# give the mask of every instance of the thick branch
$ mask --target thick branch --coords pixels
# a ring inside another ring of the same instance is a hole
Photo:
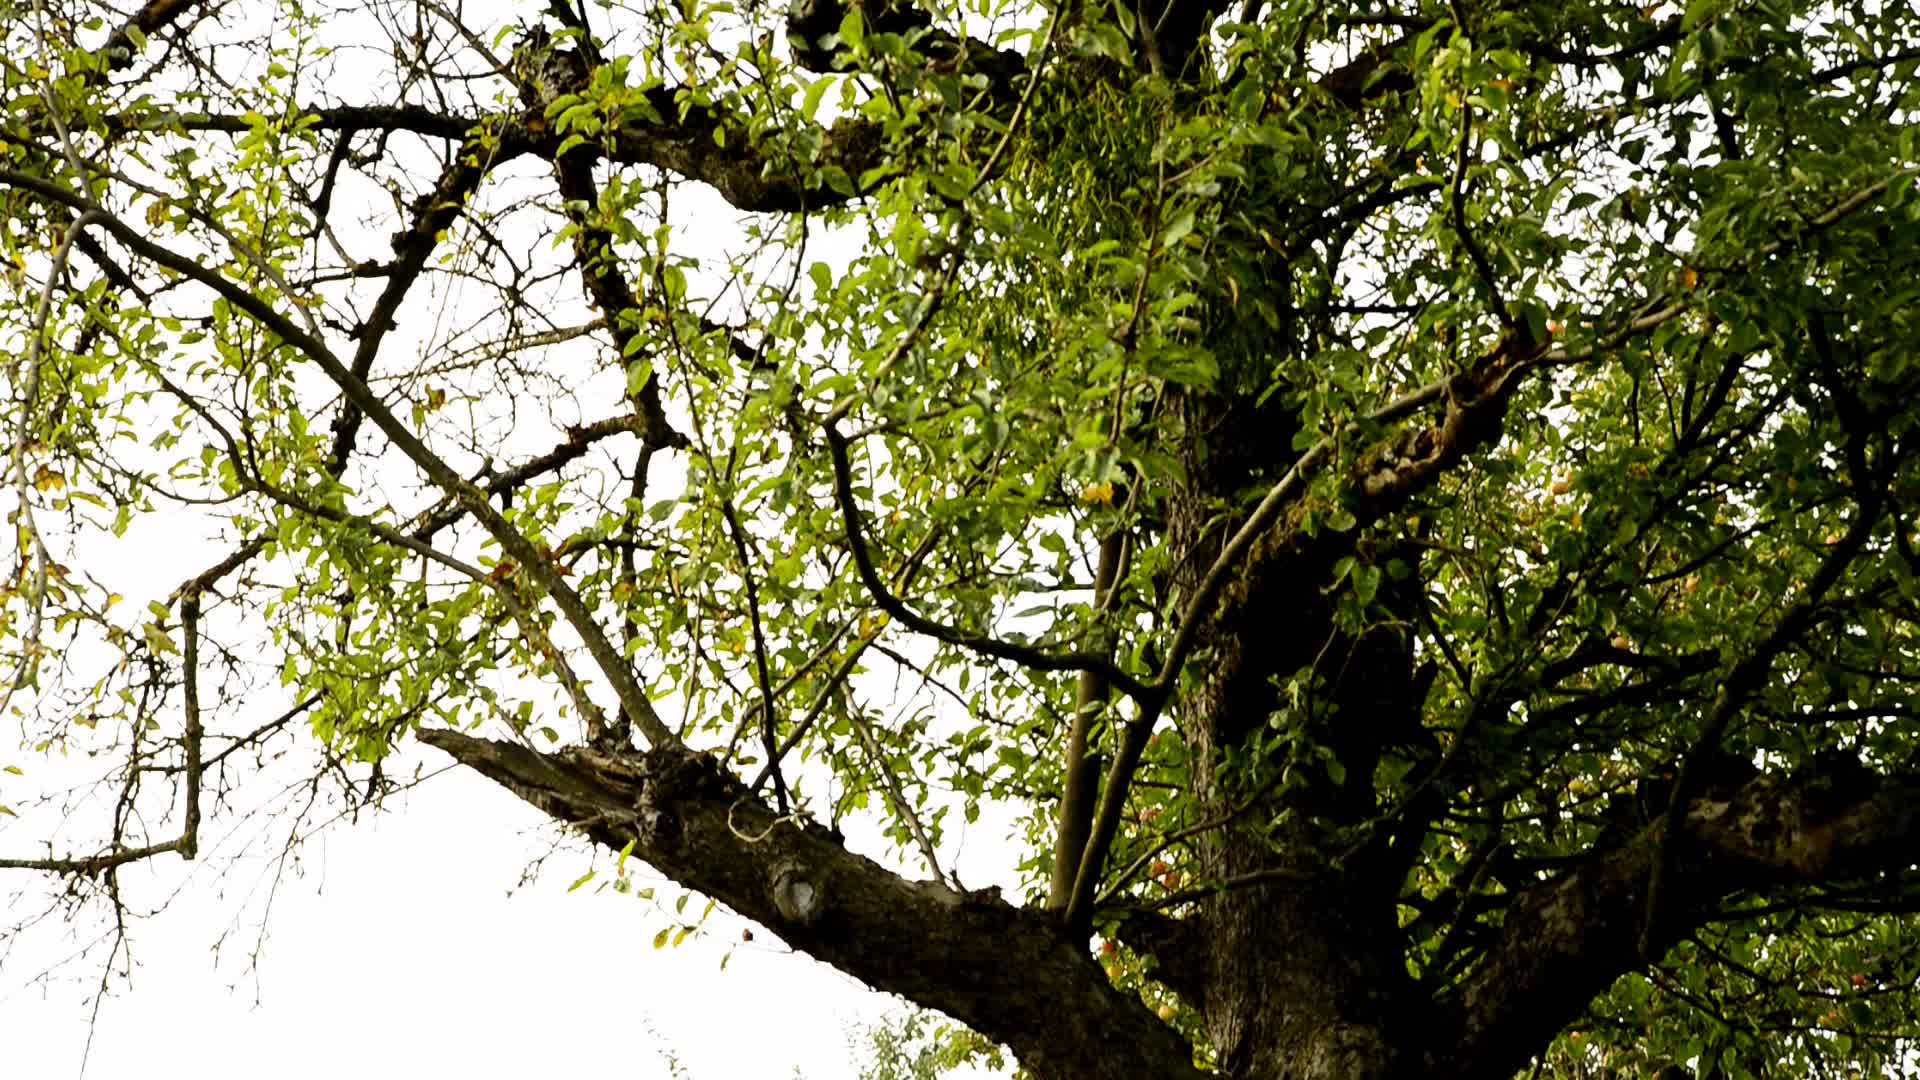
[[[567,428],[565,440],[547,451],[502,471],[483,475],[476,483],[490,496],[510,496],[536,478],[554,473],[584,456],[598,443],[614,435],[642,430],[642,418],[633,414],[625,414]],[[422,541],[429,541],[440,531],[460,520],[466,513],[458,502],[450,498],[444,498],[431,508],[417,515],[411,536]]]
[[[398,105],[350,105],[297,109],[297,115],[315,117],[314,129],[351,135],[364,131],[405,132],[455,141],[464,141],[481,121],[481,117],[465,117],[419,105],[402,104]],[[260,121],[242,114],[224,113],[143,113],[134,115],[117,115],[108,120],[111,127],[122,130],[168,130],[176,127],[188,131],[207,131],[244,134],[254,129]]]
[[[1150,971],[1151,976],[1197,1006],[1205,1001],[1208,960],[1204,924],[1194,918],[1177,919],[1145,908],[1127,908],[1117,912],[1114,936],[1135,951],[1151,957],[1155,962]]]
[[[825,46],[824,38],[837,34],[849,10],[861,10],[868,34],[888,33],[906,36],[917,52],[929,58],[937,70],[986,75],[995,91],[1004,92],[1011,88],[1013,78],[1025,68],[1025,58],[1015,50],[1000,49],[934,25],[931,15],[910,0],[885,0],[851,5],[840,0],[795,0],[787,9],[788,44],[797,65],[818,72],[833,71],[834,51]]]
[[[111,33],[101,50],[108,56],[108,69],[118,71],[130,66],[136,56],[133,47],[134,33],[146,37],[171,25],[185,15],[202,6],[202,0],[148,0]]]
[[[748,135],[751,124],[681,99],[682,90],[660,86],[643,92],[650,118],[633,114],[580,146],[617,163],[650,165],[712,186],[735,208],[752,211],[804,211],[847,202],[861,194],[855,187],[860,176],[883,158],[884,140],[879,126],[851,120],[814,134],[819,148],[806,159],[785,153],[762,137]],[[539,34],[530,34],[516,51],[516,65],[525,70],[519,89],[527,108],[528,131],[544,131],[532,148],[550,161],[560,159],[560,144],[570,134],[548,129],[545,115],[565,96],[585,94],[591,81],[591,65],[575,49],[555,46]],[[838,190],[824,183],[830,169],[837,169],[847,178]]]
[[[1450,1022],[1435,1029],[1440,1040],[1430,1054],[1431,1077],[1500,1076],[1512,1073],[1616,978],[1638,968],[1649,878],[1662,853],[1663,820],[1627,844],[1558,879],[1523,893],[1510,905],[1500,933],[1475,972],[1443,1006]],[[1781,886],[1844,882],[1909,867],[1920,832],[1920,777],[1877,777],[1855,763],[1843,763],[1789,777],[1765,774],[1735,791],[1690,801],[1673,845],[1678,854],[1665,876],[1655,943],[1662,952],[1687,931],[1712,920],[1720,901],[1733,893]]]
[[[1137,1077],[1198,1078],[1189,1046],[1136,999],[1113,988],[1085,948],[1043,915],[1008,905],[992,890],[959,894],[936,882],[911,882],[846,849],[822,827],[772,813],[709,757],[672,750],[612,755],[577,748],[546,756],[520,746],[433,729],[420,737],[612,850],[626,848],[670,878],[723,902],[804,952],[874,986],[943,1012],[1013,1049],[1027,1067],[1044,1077],[1131,1080]]]
[[[656,88],[645,95],[662,122],[633,121],[583,145],[582,150],[619,164],[652,166],[714,187],[732,206],[748,212],[795,212],[840,205],[859,196],[855,188],[836,189],[824,183],[828,170],[837,168],[856,185],[861,174],[883,160],[883,136],[878,126],[850,119],[818,132],[819,152],[807,165],[764,143],[749,143],[745,118],[731,125],[726,117],[703,106],[691,106],[683,113],[674,88]],[[558,157],[562,136],[548,129],[542,104],[524,113],[463,117],[415,105],[319,107],[300,111],[319,118],[318,128],[346,136],[363,131],[405,131],[429,137],[459,140],[489,121],[504,135],[500,160],[531,153],[551,161]],[[176,117],[124,119],[122,126],[149,128],[179,123],[185,129],[245,133],[253,125],[243,117],[226,114],[186,114]]]
[[[397,327],[396,315],[443,236],[463,212],[468,201],[495,162],[473,145],[457,148],[432,190],[415,201],[413,223],[392,238],[396,258],[372,311],[358,329],[358,342],[349,369],[355,379],[363,383],[369,378],[375,358],[388,332]],[[336,476],[345,468],[365,412],[349,395],[333,424],[333,439],[328,466]]]

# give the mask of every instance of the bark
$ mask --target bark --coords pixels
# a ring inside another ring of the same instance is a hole
[[[1112,988],[1086,948],[1045,913],[1010,906],[993,891],[959,894],[937,883],[909,881],[846,849],[824,828],[777,815],[707,757],[673,750],[610,754],[575,748],[546,755],[515,745],[430,729],[420,737],[609,849],[625,848],[671,878],[720,900],[799,949],[878,988],[942,1011],[1006,1045],[1038,1076],[1063,1079],[1199,1076],[1186,1043],[1135,999]],[[1649,873],[1661,853],[1661,822],[1630,841],[1516,897],[1482,962],[1456,990],[1434,1001],[1420,996],[1405,975],[1398,936],[1380,906],[1365,903],[1364,884],[1331,872],[1225,891],[1193,921],[1138,913],[1121,922],[1122,939],[1182,964],[1168,980],[1184,993],[1202,993],[1224,1075],[1270,1080],[1504,1077],[1518,1069],[1614,979],[1643,965],[1637,949]],[[1713,918],[1720,900],[1745,891],[1864,877],[1905,864],[1920,832],[1920,783],[1831,768],[1796,776],[1762,775],[1734,792],[1712,793],[1688,806],[1660,947]]]
[[[610,754],[575,748],[546,756],[514,744],[477,739],[450,731],[425,731],[420,738],[616,851],[632,842],[634,855],[680,883],[714,897],[793,946],[878,988],[938,1009],[1007,1046],[1040,1076],[1094,1080],[1199,1077],[1188,1044],[1136,999],[1113,988],[1082,941],[1073,941],[1045,914],[1012,906],[991,891],[960,894],[936,882],[912,882],[847,849],[823,827],[779,816],[709,758],[673,750]]]
[[[1510,907],[1499,937],[1475,972],[1443,1003],[1453,1040],[1433,1047],[1427,1075],[1444,1078],[1505,1075],[1517,1069],[1619,976],[1643,967],[1688,931],[1712,920],[1722,900],[1743,892],[1865,879],[1911,865],[1913,840],[1920,834],[1920,780],[1876,776],[1849,760],[1832,760],[1796,775],[1763,774],[1733,791],[1714,793],[1689,801],[1670,851],[1674,862],[1664,869],[1660,913],[1650,957],[1643,958],[1639,943],[1647,915],[1648,883],[1669,845],[1663,838],[1665,821],[1655,823],[1624,847],[1522,894]]]
[[[1317,769],[1299,787],[1272,787],[1269,779],[1244,780],[1218,772],[1216,764],[1274,721],[1300,725],[1303,742],[1327,744],[1339,737],[1327,703],[1320,722],[1288,712],[1275,684],[1331,655],[1338,668],[1356,644],[1330,632],[1330,599],[1322,592],[1335,552],[1352,546],[1345,537],[1305,547],[1294,560],[1256,559],[1260,567],[1288,562],[1288,572],[1243,571],[1223,594],[1219,614],[1202,637],[1203,678],[1181,707],[1181,723],[1196,763],[1195,787],[1209,816],[1237,818],[1201,843],[1198,871],[1204,881],[1220,882],[1267,877],[1291,878],[1223,891],[1204,902],[1195,917],[1203,950],[1204,990],[1198,999],[1223,1071],[1236,1077],[1377,1078],[1394,1075],[1410,988],[1394,940],[1393,909],[1377,888],[1354,896],[1327,850],[1333,842],[1323,823],[1357,818],[1371,802],[1372,769],[1351,758],[1344,783]],[[1260,475],[1285,463],[1291,440],[1287,425],[1240,402],[1196,395],[1185,400],[1187,428],[1202,439],[1188,451],[1187,473],[1197,481],[1170,517],[1170,533],[1190,566],[1211,563],[1219,543],[1208,536],[1213,509]],[[1291,613],[1283,624],[1272,618],[1278,610]],[[1364,742],[1374,734],[1352,724]]]
[[[1375,772],[1383,754],[1419,745],[1423,684],[1415,678],[1410,637],[1394,627],[1409,624],[1421,596],[1413,552],[1368,539],[1363,530],[1391,514],[1475,449],[1498,439],[1512,374],[1540,351],[1530,342],[1509,340],[1448,387],[1440,423],[1411,425],[1340,468],[1353,528],[1314,527],[1304,500],[1256,542],[1201,635],[1201,678],[1179,707],[1205,815],[1229,821],[1199,845],[1203,880],[1260,882],[1210,897],[1196,916],[1205,943],[1203,1012],[1221,1067],[1232,1076],[1310,1079],[1401,1076],[1427,1039],[1425,1014],[1406,971],[1395,907],[1400,881],[1381,872],[1377,849],[1351,839],[1376,811]],[[1252,396],[1191,392],[1182,396],[1188,488],[1175,497],[1168,535],[1185,568],[1211,565],[1222,547],[1215,516],[1286,471],[1311,464],[1292,448],[1292,427],[1284,410],[1257,408]],[[1355,634],[1336,629],[1333,567],[1345,557],[1382,566],[1397,559],[1409,574],[1382,589],[1383,624]],[[1294,780],[1221,774],[1216,765],[1270,729],[1294,738],[1290,760],[1269,767],[1294,771]],[[1306,687],[1304,703],[1284,699],[1277,687],[1287,682]],[[1193,568],[1178,586],[1194,590]]]

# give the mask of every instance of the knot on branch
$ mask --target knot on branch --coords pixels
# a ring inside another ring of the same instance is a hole
[[[805,871],[798,862],[786,860],[773,865],[770,876],[773,905],[784,920],[798,928],[810,928],[817,924],[825,908],[824,891]]]

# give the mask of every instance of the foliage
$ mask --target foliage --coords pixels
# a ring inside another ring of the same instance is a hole
[[[944,1073],[978,1058],[981,1064],[998,1072],[1005,1068],[1001,1054],[991,1044],[979,1045],[982,1041],[972,1033],[940,1022],[937,1016],[922,1010],[908,1010],[861,1029],[856,1049],[861,1063],[861,1080],[935,1080]]]
[[[1286,1075],[1624,1075],[1678,1063],[1716,1076],[1899,1074],[1919,1017],[1911,797],[1920,793],[1915,505],[1920,19],[1899,4],[1503,2],[798,3],[786,13],[718,0],[535,5],[474,22],[435,2],[149,4],[124,23],[80,0],[0,8],[0,340],[10,354],[9,503],[18,549],[0,623],[11,713],[31,751],[112,754],[117,802],[95,847],[5,863],[112,885],[123,864],[198,849],[201,822],[293,740],[321,748],[318,775],[350,801],[389,789],[389,757],[421,737],[622,853],[657,864],[858,977],[951,1012],[1043,1074],[1124,1075],[1125,1058]],[[690,836],[710,795],[807,838],[873,823],[892,858],[998,920],[1000,938],[952,915],[927,955],[973,955],[931,980],[847,941],[915,937],[886,883],[811,847],[807,898],[833,883],[849,934],[831,938],[769,848],[690,855],[656,827],[577,811],[594,790],[660,792]],[[957,886],[941,863],[962,825],[1007,805],[1021,813],[1020,911]],[[1027,957],[1036,986],[1092,996],[998,1013],[995,951],[1040,918],[1078,959]],[[186,521],[214,541],[202,570],[165,585],[88,564]],[[574,784],[458,735],[476,730],[607,782]],[[687,749],[716,774],[699,784],[659,764]],[[33,801],[22,775],[0,779],[0,811]],[[1094,930],[1126,947],[1091,961]]]

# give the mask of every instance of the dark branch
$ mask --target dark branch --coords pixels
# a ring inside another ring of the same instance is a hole
[[[672,879],[721,901],[795,947],[876,987],[941,1011],[1010,1048],[1038,1075],[1095,1080],[1200,1078],[1187,1043],[1136,999],[1112,987],[1083,944],[1065,935],[1046,916],[1005,904],[994,890],[960,893],[936,882],[911,882],[848,850],[821,826],[778,816],[707,756],[673,750],[611,756],[580,748],[545,756],[517,745],[430,729],[421,738],[613,851],[625,848]]]
[[[859,506],[852,485],[852,469],[848,457],[848,440],[832,422],[823,427],[834,469],[836,498],[843,517],[849,549],[863,583],[878,606],[913,631],[965,649],[1041,671],[1097,671],[1110,685],[1139,701],[1161,696],[1101,655],[1088,653],[1053,653],[1039,648],[1010,642],[942,624],[916,612],[890,590],[875,567],[865,541]]]
[[[1647,908],[1648,883],[1664,847],[1665,820],[1656,822],[1626,845],[1515,898],[1496,939],[1475,971],[1443,1005],[1448,1020],[1431,1055],[1433,1077],[1506,1075],[1516,1070],[1617,977],[1641,967],[1640,940]],[[1920,830],[1920,778],[1875,776],[1854,762],[1843,770],[1831,763],[1793,776],[1765,774],[1732,793],[1712,793],[1687,804],[1672,846],[1677,855],[1665,876],[1654,958],[1691,930],[1715,919],[1721,899],[1748,890],[1855,881],[1910,867]]]

